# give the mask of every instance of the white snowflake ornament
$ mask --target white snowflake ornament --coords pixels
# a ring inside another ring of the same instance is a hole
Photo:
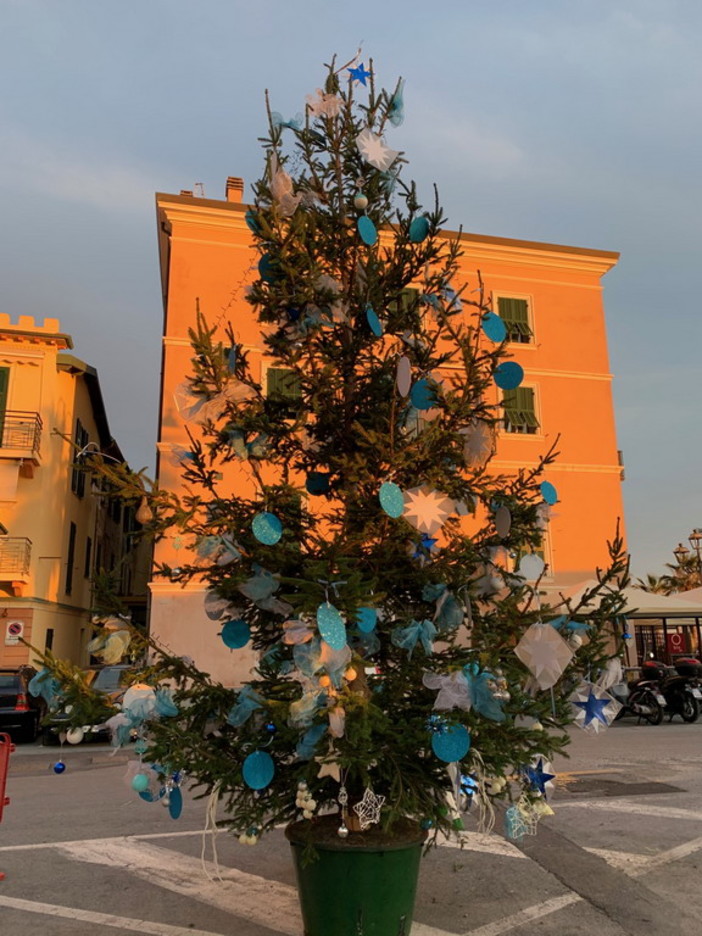
[[[386,171],[392,164],[399,155],[399,151],[393,150],[387,146],[381,137],[373,133],[370,129],[366,128],[356,137],[357,148],[366,162],[373,166],[381,171]]]

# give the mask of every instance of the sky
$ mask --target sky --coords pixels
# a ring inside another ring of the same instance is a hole
[[[603,282],[619,444],[627,466],[623,495],[633,574],[662,573],[675,545],[702,523],[702,317],[699,313],[702,232],[700,186],[702,139],[702,4],[693,0],[448,0],[433,5],[417,0],[189,0],[0,0],[0,312],[57,318],[74,338],[75,354],[98,369],[112,432],[133,467],[154,466],[162,319],[153,193],[178,192],[201,183],[208,198],[223,198],[226,176],[241,176],[249,186],[262,169],[258,137],[265,131],[264,89],[269,88],[274,109],[292,117],[320,84],[332,54],[348,61],[362,43],[364,59],[373,58],[378,82],[388,87],[404,76],[406,120],[393,134],[391,147],[404,150],[421,194],[437,182],[450,225],[476,233],[620,251],[622,259]]]

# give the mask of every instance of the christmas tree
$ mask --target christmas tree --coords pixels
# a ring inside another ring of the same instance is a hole
[[[217,792],[231,827],[248,842],[278,824],[332,813],[339,836],[375,824],[388,835],[409,821],[433,831],[450,832],[460,824],[460,809],[477,796],[488,813],[496,799],[508,804],[508,831],[519,836],[543,811],[550,756],[565,749],[573,720],[593,730],[607,725],[617,707],[595,681],[617,650],[626,558],[618,535],[610,546],[612,563],[578,607],[551,614],[539,604],[540,546],[557,493],[544,475],[556,452],[547,451],[538,465],[507,476],[490,469],[497,427],[503,417],[493,386],[509,393],[521,383],[522,369],[508,357],[506,326],[491,308],[483,283],[457,280],[460,239],[443,231],[446,220],[436,194],[431,209],[421,208],[415,185],[403,178],[405,159],[384,138],[403,120],[403,86],[377,91],[372,68],[330,64],[323,88],[308,97],[303,121],[285,121],[269,108],[264,170],[246,218],[257,254],[257,272],[246,296],[259,320],[264,346],[281,379],[266,393],[231,327],[210,327],[203,309],[192,332],[193,368],[187,384],[191,446],[180,455],[188,494],[179,498],[94,457],[92,466],[128,498],[141,500],[145,485],[153,517],[147,526],[155,536],[177,529],[195,543],[191,562],[157,570],[172,580],[207,582],[206,614],[221,633],[223,654],[252,643],[260,662],[245,686],[229,688],[152,642],[140,685],[113,720],[118,741],[137,728],[145,761],[142,794],[186,773],[204,795]],[[113,637],[119,623],[96,637],[97,652]]]

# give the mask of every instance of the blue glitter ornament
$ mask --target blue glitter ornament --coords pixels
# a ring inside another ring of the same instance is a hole
[[[66,769],[66,765],[60,760],[53,765],[53,769],[54,773],[58,774],[62,774]]]

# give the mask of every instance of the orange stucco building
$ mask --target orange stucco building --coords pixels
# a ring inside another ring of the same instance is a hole
[[[121,462],[121,452],[111,436],[97,372],[72,354],[73,342],[53,317],[38,321],[32,316],[19,316],[15,322],[7,313],[0,314],[0,668],[32,663],[35,654],[24,642],[80,664],[90,662],[86,646],[92,635],[93,576],[101,570],[118,574],[120,594],[133,609],[135,623],[146,616],[146,577],[150,556],[136,545],[134,509],[105,494],[76,463],[76,451],[97,452]]]
[[[591,578],[595,569],[608,563],[607,544],[623,514],[621,486],[623,471],[617,447],[602,295],[602,277],[617,263],[618,253],[470,234],[462,234],[461,278],[475,287],[479,270],[488,294],[509,328],[509,350],[526,371],[523,385],[506,399],[505,419],[492,465],[502,473],[535,464],[558,437],[559,458],[546,473],[560,495],[544,542],[544,556],[549,568],[547,587],[563,587]],[[245,286],[257,277],[257,258],[245,220],[242,179],[229,178],[224,201],[195,197],[190,193],[156,195],[164,308],[163,361],[159,449],[159,482],[168,489],[181,490],[180,470],[169,453],[188,443],[183,420],[174,402],[174,391],[190,371],[191,349],[187,331],[194,325],[197,303],[211,325],[230,320],[265,388],[268,363],[262,347],[258,323],[244,297]],[[151,631],[178,653],[194,655],[205,669],[226,682],[232,682],[232,664],[203,612],[203,589],[157,579],[152,582]],[[177,538],[157,543],[155,559],[177,567],[179,550],[188,548]],[[238,650],[237,657],[245,670],[254,660]]]

